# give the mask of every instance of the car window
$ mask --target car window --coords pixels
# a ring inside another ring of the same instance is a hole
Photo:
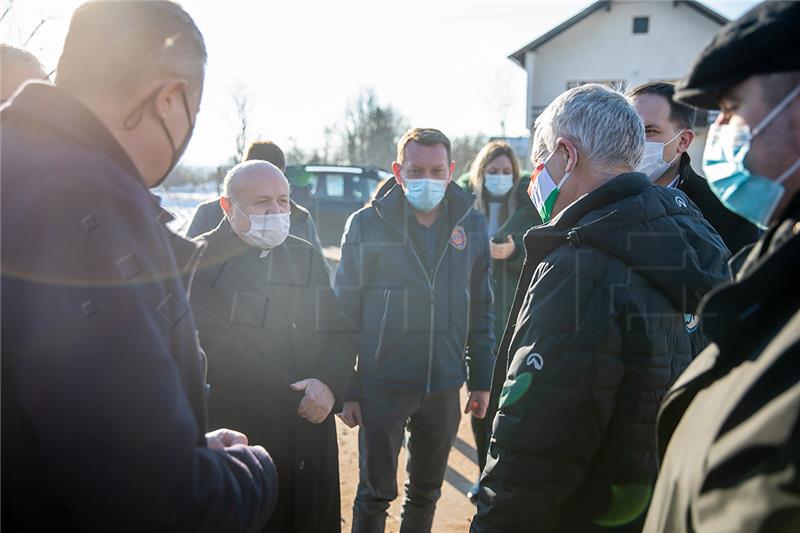
[[[345,177],[340,174],[327,174],[325,182],[325,195],[330,198],[345,198]]]
[[[369,181],[366,177],[358,175],[353,175],[348,182],[349,187],[349,191],[348,197],[363,203],[367,201],[370,197]]]

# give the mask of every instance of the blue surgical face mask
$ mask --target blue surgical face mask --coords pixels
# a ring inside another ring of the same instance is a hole
[[[492,196],[497,198],[505,196],[513,187],[513,174],[485,174],[484,185],[487,190]]]
[[[767,228],[777,206],[784,195],[785,189],[782,183],[800,167],[800,158],[782,174],[774,180],[752,173],[745,165],[745,159],[751,146],[753,138],[763,131],[800,93],[799,84],[751,131],[747,125],[733,124],[711,125],[703,157],[703,170],[710,187],[723,204],[729,209],[763,229]]]
[[[447,184],[447,180],[424,178],[411,179],[405,178],[405,194],[408,201],[413,207],[419,211],[426,212],[433,210],[439,205],[444,197]]]

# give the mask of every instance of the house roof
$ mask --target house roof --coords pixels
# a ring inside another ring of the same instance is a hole
[[[612,0],[598,0],[580,12],[575,15],[510,55],[507,57],[525,69],[525,53],[535,50],[551,40],[590,15],[601,9],[611,10]],[[728,23],[729,19],[697,0],[673,0],[673,5],[686,5],[720,25]]]

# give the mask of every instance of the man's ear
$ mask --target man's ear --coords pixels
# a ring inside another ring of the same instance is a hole
[[[232,208],[231,203],[229,199],[223,196],[224,197],[220,197],[219,203],[223,211],[227,217],[231,217]]]
[[[450,177],[448,181],[452,181],[452,179],[453,179],[456,166],[456,162],[455,161],[451,161],[450,166]]]
[[[402,166],[396,161],[394,161],[391,167],[396,180],[399,185],[404,186],[404,180],[401,173]]]
[[[687,151],[693,141],[695,137],[695,133],[692,129],[687,129],[682,132],[680,136],[679,141],[677,148],[677,153],[681,154]]]
[[[187,80],[181,79],[173,79],[162,86],[156,95],[155,104],[155,110],[159,117],[166,119],[170,113],[178,109],[183,113],[183,99],[186,95],[188,84]]]
[[[556,148],[560,144],[564,147],[567,153],[568,159],[566,163],[565,170],[566,172],[570,172],[574,170],[577,165],[577,150],[573,142],[568,139],[560,137],[556,141]]]

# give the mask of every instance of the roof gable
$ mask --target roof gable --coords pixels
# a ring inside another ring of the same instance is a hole
[[[548,42],[587,17],[602,9],[611,10],[612,0],[598,0],[583,10],[508,56],[513,61],[523,68],[525,68],[525,53],[535,50]],[[684,5],[691,8],[702,15],[707,17],[721,26],[729,22],[727,18],[697,0],[673,0],[673,6]]]

